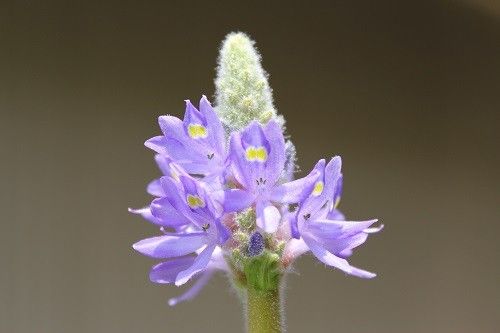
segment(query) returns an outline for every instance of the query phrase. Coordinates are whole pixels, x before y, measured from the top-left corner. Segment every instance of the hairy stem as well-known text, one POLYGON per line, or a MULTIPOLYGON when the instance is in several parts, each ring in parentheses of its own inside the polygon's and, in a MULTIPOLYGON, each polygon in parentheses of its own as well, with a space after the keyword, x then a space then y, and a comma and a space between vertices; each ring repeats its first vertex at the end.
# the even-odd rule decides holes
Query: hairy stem
POLYGON ((280 292, 279 288, 272 290, 264 291, 255 289, 250 287, 247 291, 247 325, 248 333, 282 333, 284 325, 282 315, 280 292))

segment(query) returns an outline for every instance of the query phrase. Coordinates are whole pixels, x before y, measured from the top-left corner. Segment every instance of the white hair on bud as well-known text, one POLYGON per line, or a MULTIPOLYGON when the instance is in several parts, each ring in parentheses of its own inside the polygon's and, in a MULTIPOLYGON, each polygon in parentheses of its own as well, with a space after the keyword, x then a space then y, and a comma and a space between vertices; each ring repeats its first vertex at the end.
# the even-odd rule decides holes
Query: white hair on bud
POLYGON ((218 60, 217 75, 215 80, 216 92, 215 99, 216 105, 215 109, 228 131, 240 130, 246 126, 253 120, 257 120, 262 123, 266 123, 271 119, 275 119, 280 125, 284 125, 284 118, 278 115, 273 103, 272 90, 268 82, 268 75, 262 67, 261 62, 261 57, 254 45, 256 43, 242 32, 234 32, 227 35, 222 44, 218 60))

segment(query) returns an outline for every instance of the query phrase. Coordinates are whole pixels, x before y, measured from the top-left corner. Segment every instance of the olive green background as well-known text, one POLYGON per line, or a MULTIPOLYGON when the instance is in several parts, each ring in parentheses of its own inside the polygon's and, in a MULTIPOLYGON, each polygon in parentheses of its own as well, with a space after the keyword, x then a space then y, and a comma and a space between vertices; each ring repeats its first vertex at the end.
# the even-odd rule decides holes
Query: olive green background
POLYGON ((138 207, 149 202, 144 185, 158 174, 150 152, 141 143, 160 132, 155 119, 162 114, 183 115, 183 98, 197 101, 202 93, 212 96, 215 61, 220 41, 231 30, 247 31, 257 41, 275 93, 276 104, 298 149, 301 168, 308 171, 319 158, 341 154, 344 162, 345 190, 341 207, 351 219, 381 218, 387 229, 374 236, 350 259, 352 264, 378 273, 376 280, 364 281, 325 267, 309 256, 300 259, 285 288, 288 332, 496 332, 500 324, 500 275, 499 258, 500 204, 499 160, 500 126, 500 7, 493 1, 447 1, 201 2, 1 1, 0 6, 0 205, 1 209, 0 332, 106 332, 244 332, 240 304, 222 275, 212 280, 195 301, 170 308, 166 300, 182 291, 176 287, 153 285, 146 276, 153 261, 132 251, 131 243, 158 232, 154 227, 126 212, 127 207, 138 207))

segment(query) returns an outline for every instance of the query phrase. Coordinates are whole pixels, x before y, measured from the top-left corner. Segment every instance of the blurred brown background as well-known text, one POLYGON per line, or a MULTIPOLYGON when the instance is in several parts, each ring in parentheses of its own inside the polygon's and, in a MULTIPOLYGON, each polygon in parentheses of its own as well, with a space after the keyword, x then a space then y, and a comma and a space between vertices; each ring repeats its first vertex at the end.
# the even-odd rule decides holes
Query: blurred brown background
POLYGON ((289 131, 297 147, 302 168, 308 170, 318 158, 341 154, 344 160, 345 190, 341 207, 352 220, 378 217, 387 225, 383 233, 373 236, 352 259, 353 264, 379 273, 377 280, 363 281, 324 267, 311 257, 302 258, 296 267, 299 274, 290 276, 287 287, 287 323, 291 332, 498 332, 500 301, 499 235, 500 227, 499 137, 500 83, 500 6, 495 1, 416 1, 250 2, 105 2, 1 1, 0 6, 0 203, 1 207, 0 332, 243 332, 240 304, 222 275, 213 280, 195 301, 169 309, 167 299, 182 292, 178 288, 149 284, 146 274, 153 261, 132 252, 131 243, 156 233, 156 229, 125 210, 148 202, 144 185, 158 174, 150 152, 141 143, 159 132, 155 118, 166 113, 181 115, 185 97, 197 101, 202 92, 212 97, 215 61, 220 40, 231 30, 243 30, 256 39, 274 88, 277 108, 286 117, 289 131))

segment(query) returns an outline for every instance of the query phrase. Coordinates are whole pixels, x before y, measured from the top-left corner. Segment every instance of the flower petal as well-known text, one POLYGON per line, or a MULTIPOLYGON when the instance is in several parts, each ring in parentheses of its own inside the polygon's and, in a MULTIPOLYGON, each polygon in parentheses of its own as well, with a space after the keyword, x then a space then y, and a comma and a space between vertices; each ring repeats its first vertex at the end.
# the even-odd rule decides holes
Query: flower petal
POLYGON ((151 212, 150 207, 143 207, 145 208, 136 209, 128 208, 128 211, 131 213, 140 215, 145 219, 150 222, 155 224, 159 224, 159 222, 156 217, 153 216, 151 212))
POLYGON ((362 278, 373 278, 377 274, 370 272, 351 266, 346 260, 336 256, 329 252, 318 244, 317 242, 313 240, 308 237, 305 237, 304 240, 307 244, 315 256, 321 261, 327 265, 335 267, 343 271, 348 274, 356 276, 362 278))
POLYGON ((326 249, 333 254, 338 255, 344 252, 344 251, 351 250, 363 244, 368 238, 368 234, 364 233, 358 233, 351 236, 342 238, 328 239, 318 239, 317 241, 326 249))
POLYGON ((155 258, 169 258, 183 256, 194 252, 198 249, 207 244, 208 238, 206 233, 202 232, 197 233, 171 234, 167 234, 142 240, 133 245, 134 249, 144 255, 155 258))
POLYGON ((255 187, 253 183, 254 180, 252 179, 250 170, 247 166, 246 161, 244 157, 245 152, 241 144, 241 138, 240 133, 236 132, 231 134, 230 142, 230 146, 229 159, 231 162, 231 172, 235 179, 245 188, 249 190, 253 189, 255 187))
POLYGON ((223 192, 223 207, 225 212, 235 212, 240 211, 246 208, 250 207, 254 200, 254 196, 248 192, 244 190, 236 189, 231 189, 223 192))
POLYGON ((274 185, 284 170, 284 166, 286 158, 285 153, 285 143, 281 126, 274 120, 270 120, 265 127, 264 131, 266 138, 269 143, 270 149, 268 159, 266 162, 266 180, 274 185))
POLYGON ((151 149, 159 154, 168 154, 166 147, 167 146, 166 139, 164 136, 156 136, 154 137, 149 139, 143 144, 147 147, 151 149))
POLYGON ((382 230, 383 230, 384 226, 382 223, 380 226, 371 228, 367 228, 363 230, 363 232, 368 234, 377 233, 382 230))
POLYGON ((175 279, 178 273, 186 269, 192 265, 195 259, 195 256, 189 256, 183 257, 175 258, 171 260, 157 264, 151 268, 149 275, 150 281, 157 283, 167 284, 175 282, 175 279))
POLYGON ((306 228, 312 233, 316 235, 321 238, 346 237, 362 232, 373 224, 379 220, 375 219, 364 221, 340 221, 324 219, 317 220, 308 222, 306 228))
POLYGON ((327 215, 327 219, 332 220, 343 221, 345 220, 345 216, 340 210, 336 209, 332 209, 327 215))
POLYGON ((285 203, 294 203, 301 202, 312 192, 319 175, 319 171, 313 170, 310 174, 305 177, 280 185, 273 189, 271 196, 271 200, 276 202, 285 203))
POLYGON ((169 299, 168 303, 170 306, 174 306, 182 302, 190 300, 197 296, 203 287, 205 286, 212 276, 214 272, 213 270, 206 270, 194 283, 187 291, 178 297, 169 299))
POLYGON ((216 246, 215 244, 209 244, 196 258, 191 266, 185 270, 182 271, 177 275, 175 283, 178 287, 179 286, 187 282, 192 276, 206 268, 208 264, 216 246))
POLYGON ((168 227, 176 227, 190 223, 190 220, 189 220, 175 208, 172 205, 168 197, 164 197, 162 198, 158 198, 152 201, 151 206, 150 205, 152 215, 157 218, 158 222, 157 224, 168 227))
POLYGON ((222 124, 219 118, 212 107, 205 95, 203 95, 200 101, 199 106, 201 114, 205 115, 209 135, 208 136, 211 145, 221 156, 225 155, 225 149, 224 144, 226 141, 224 136, 224 132, 222 124))
POLYGON ((154 179, 154 180, 150 182, 147 186, 147 193, 154 196, 159 197, 164 196, 164 192, 161 186, 160 180, 158 179, 154 179))
POLYGON ((342 183, 339 187, 339 179, 341 179, 341 171, 342 161, 340 156, 334 156, 330 161, 325 168, 325 173, 324 177, 325 187, 324 196, 325 194, 327 200, 333 199, 332 205, 335 201, 334 195, 337 194, 339 197, 341 193, 342 183))

